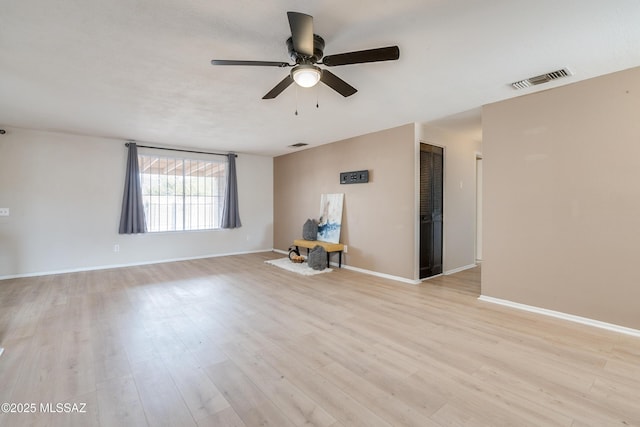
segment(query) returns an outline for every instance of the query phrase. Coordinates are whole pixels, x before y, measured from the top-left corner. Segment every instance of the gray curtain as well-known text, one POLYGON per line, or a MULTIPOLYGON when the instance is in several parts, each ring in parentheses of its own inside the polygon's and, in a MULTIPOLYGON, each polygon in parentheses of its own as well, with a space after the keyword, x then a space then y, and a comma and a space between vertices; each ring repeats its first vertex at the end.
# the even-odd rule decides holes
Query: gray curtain
POLYGON ((242 226, 239 213, 238 201, 237 182, 235 160, 236 155, 231 152, 228 156, 227 184, 226 188, 222 215, 221 228, 237 228, 242 226))
POLYGON ((137 148, 136 143, 129 143, 126 174, 119 231, 119 234, 133 234, 146 232, 146 226, 140 181, 137 148))

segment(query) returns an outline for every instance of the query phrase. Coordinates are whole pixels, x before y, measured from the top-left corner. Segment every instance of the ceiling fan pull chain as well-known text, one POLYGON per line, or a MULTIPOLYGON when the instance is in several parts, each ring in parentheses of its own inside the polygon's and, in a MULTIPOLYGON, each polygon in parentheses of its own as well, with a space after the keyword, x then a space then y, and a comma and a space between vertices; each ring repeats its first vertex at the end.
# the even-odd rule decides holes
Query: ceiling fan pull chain
POLYGON ((295 89, 296 94, 295 99, 295 115, 298 116, 298 90, 297 85, 295 89))
POLYGON ((316 85, 316 108, 319 108, 319 85, 316 85))

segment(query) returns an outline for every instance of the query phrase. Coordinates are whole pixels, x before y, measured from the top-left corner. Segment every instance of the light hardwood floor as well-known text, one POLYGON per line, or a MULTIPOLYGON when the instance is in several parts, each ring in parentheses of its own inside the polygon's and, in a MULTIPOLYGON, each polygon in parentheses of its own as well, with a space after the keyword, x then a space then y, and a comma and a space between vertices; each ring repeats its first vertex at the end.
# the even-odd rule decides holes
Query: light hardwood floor
POLYGON ((117 269, 0 281, 0 345, 6 349, 0 360, 0 401, 38 405, 34 414, 0 413, 1 426, 303 426, 589 426, 640 425, 640 339, 480 302, 479 268, 439 278, 414 286, 343 270, 306 278, 263 263, 280 255, 266 253, 117 269), (40 403, 86 403, 86 413, 53 413, 41 410, 40 403))

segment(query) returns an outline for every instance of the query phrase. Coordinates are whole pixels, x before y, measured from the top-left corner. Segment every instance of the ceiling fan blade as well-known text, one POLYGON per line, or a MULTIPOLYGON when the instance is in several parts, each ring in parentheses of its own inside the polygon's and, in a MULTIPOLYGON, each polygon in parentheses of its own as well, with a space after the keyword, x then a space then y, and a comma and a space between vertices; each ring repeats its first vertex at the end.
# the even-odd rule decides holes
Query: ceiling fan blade
POLYGON ((290 26, 292 37, 293 46, 295 51, 302 55, 310 57, 314 55, 313 17, 309 15, 297 12, 290 12, 287 12, 287 14, 290 26))
POLYGON ((386 47, 352 52, 326 56, 323 59, 322 63, 327 66, 335 66, 384 61, 399 59, 399 50, 398 46, 390 46, 386 47))
POLYGON ((345 97, 351 96, 357 92, 357 89, 356 89, 334 74, 327 70, 322 71, 321 81, 345 97))
POLYGON ((210 61, 212 65, 229 65, 252 66, 269 66, 280 67, 282 68, 292 66, 286 62, 268 61, 256 61, 234 60, 214 60, 210 61))
POLYGON ((293 79, 290 75, 287 75, 284 79, 277 84, 274 88, 265 95, 264 95, 262 99, 273 99, 276 97, 295 81, 293 79))

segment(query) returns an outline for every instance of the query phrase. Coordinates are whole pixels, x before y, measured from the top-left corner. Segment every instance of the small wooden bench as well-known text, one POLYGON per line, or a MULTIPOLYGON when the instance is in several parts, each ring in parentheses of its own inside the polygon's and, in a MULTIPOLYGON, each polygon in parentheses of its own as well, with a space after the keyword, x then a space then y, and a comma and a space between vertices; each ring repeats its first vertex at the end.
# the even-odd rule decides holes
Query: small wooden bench
POLYGON ((296 239, 293 243, 297 250, 302 247, 307 249, 307 257, 309 254, 309 250, 314 248, 316 246, 322 246, 327 253, 327 267, 331 266, 330 265, 330 254, 333 252, 338 252, 339 256, 339 268, 341 268, 342 255, 344 248, 344 244, 338 243, 333 243, 321 241, 315 241, 300 239, 296 239))

